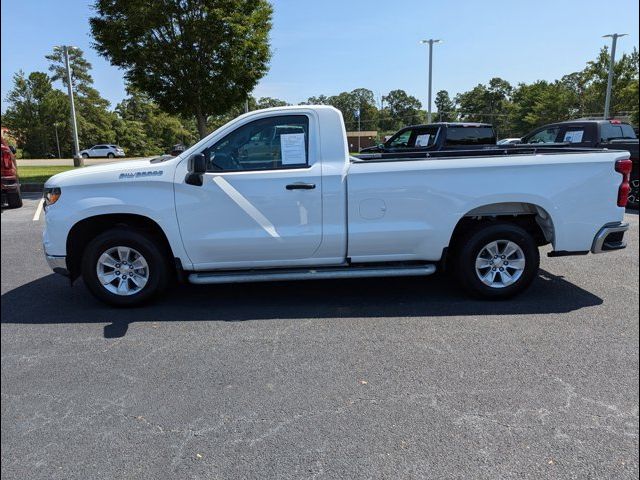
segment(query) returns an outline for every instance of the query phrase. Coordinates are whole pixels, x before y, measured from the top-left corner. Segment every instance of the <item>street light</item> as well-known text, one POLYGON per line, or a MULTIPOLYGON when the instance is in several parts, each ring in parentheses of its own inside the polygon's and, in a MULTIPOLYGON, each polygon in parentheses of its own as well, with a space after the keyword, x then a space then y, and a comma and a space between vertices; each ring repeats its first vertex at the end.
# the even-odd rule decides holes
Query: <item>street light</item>
POLYGON ((428 63, 428 102, 427 119, 427 123, 431 123, 432 115, 431 109, 432 97, 432 56, 433 44, 443 42, 439 39, 430 39, 426 40, 421 40, 420 43, 429 45, 428 56, 429 54, 428 63))
POLYGON ((69 59, 69 50, 70 46, 65 45, 62 46, 65 64, 67 79, 68 93, 70 104, 71 122, 73 137, 73 142, 74 150, 73 155, 74 167, 83 166, 83 161, 79 154, 79 146, 77 126, 72 81, 70 64, 69 59))
POLYGON ((619 34, 616 33, 612 34, 605 35, 601 38, 612 38, 612 43, 608 75, 606 95, 605 102, 604 119, 609 118, 610 112, 610 105, 612 85, 614 64, 615 64, 615 55, 616 49, 617 39, 624 36, 627 36, 627 34, 619 34))

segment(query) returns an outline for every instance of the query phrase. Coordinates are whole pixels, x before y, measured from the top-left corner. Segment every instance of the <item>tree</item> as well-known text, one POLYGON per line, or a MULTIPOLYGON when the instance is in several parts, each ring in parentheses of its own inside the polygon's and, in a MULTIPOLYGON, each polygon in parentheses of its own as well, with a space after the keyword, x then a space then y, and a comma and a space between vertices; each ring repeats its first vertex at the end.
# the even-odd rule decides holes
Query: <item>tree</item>
MULTIPOLYGON (((68 115, 66 96, 58 90, 53 89, 49 76, 42 72, 32 72, 27 76, 20 70, 14 77, 14 84, 7 96, 8 107, 3 117, 3 121, 16 135, 25 158, 41 158, 56 150, 54 124, 64 124, 68 115)), ((60 138, 63 151, 70 145, 69 139, 60 138)))
POLYGON ((463 121, 467 121, 488 122, 493 124, 500 135, 504 136, 509 130, 508 120, 509 110, 511 106, 510 97, 512 93, 513 89, 509 82, 496 77, 491 79, 488 85, 479 84, 470 91, 459 94, 455 97, 455 102, 459 107, 459 114, 463 121))
POLYGON ((422 106, 419 100, 415 97, 409 95, 403 90, 397 89, 391 91, 385 96, 382 99, 384 106, 384 115, 380 125, 383 130, 396 130, 406 125, 421 123, 423 118, 420 110, 422 106))
MULTIPOLYGON (((615 62, 612 88, 611 113, 635 113, 637 126, 638 105, 639 61, 638 49, 634 48, 631 54, 624 54, 615 62)), ((578 73, 578 84, 582 91, 580 98, 580 110, 586 114, 593 115, 603 114, 610 57, 607 47, 603 47, 595 60, 588 62, 584 70, 578 73)))
POLYGON ((374 128, 377 122, 378 111, 375 102, 375 98, 373 92, 367 89, 359 88, 349 92, 341 92, 340 94, 332 96, 326 99, 326 103, 338 109, 342 112, 347 130, 358 130, 358 114, 360 117, 360 128, 363 130, 374 128))
POLYGON ((320 94, 322 95, 309 97, 307 101, 302 104, 313 105, 325 105, 329 104, 329 97, 323 94, 320 94))
POLYGON ((156 103, 146 94, 130 86, 127 89, 127 98, 117 105, 115 110, 118 116, 115 127, 116 139, 119 145, 123 147, 128 154, 143 156, 158 154, 168 150, 172 146, 179 143, 190 144, 194 139, 194 132, 190 131, 189 126, 178 117, 170 115, 162 111, 156 103))
POLYGON ((457 117, 456 109, 454 103, 451 99, 448 92, 445 90, 441 90, 436 93, 435 102, 436 107, 438 112, 438 121, 449 122, 456 121, 457 117))
POLYGON ((262 97, 256 101, 256 108, 260 109, 285 106, 289 105, 287 102, 276 98, 266 97, 262 97))
POLYGON ((250 92, 267 71, 270 54, 268 36, 271 26, 272 8, 267 0, 97 0, 95 4, 96 16, 89 19, 98 52, 109 59, 112 64, 124 69, 126 80, 133 86, 145 92, 166 112, 196 118, 198 131, 202 138, 207 134, 207 117, 214 115, 222 115, 245 100, 250 92))
MULTIPOLYGON (((74 47, 68 47, 69 62, 74 92, 86 94, 86 89, 92 87, 93 83, 93 79, 90 73, 92 66, 84 57, 84 53, 80 48, 74 47)), ((67 77, 63 46, 57 46, 53 48, 53 53, 44 57, 50 62, 49 69, 52 82, 61 81, 64 87, 67 88, 67 77)))
MULTIPOLYGON (((109 109, 110 104, 93 86, 93 79, 90 73, 91 65, 84 57, 81 49, 74 47, 69 47, 69 61, 72 74, 72 80, 76 105, 76 114, 80 147, 85 148, 98 143, 112 143, 116 141, 116 137, 114 128, 115 116, 109 109)), ((62 47, 54 47, 53 53, 46 56, 50 63, 49 70, 52 74, 52 81, 60 80, 66 89, 67 83, 66 69, 62 47)))

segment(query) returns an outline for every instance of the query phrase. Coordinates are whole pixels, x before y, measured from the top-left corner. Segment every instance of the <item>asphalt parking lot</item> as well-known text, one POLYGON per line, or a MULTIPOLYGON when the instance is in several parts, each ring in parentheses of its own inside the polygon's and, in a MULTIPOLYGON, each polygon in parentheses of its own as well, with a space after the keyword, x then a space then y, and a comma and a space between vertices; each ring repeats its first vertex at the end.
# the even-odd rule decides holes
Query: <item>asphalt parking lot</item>
POLYGON ((38 199, 32 196, 20 210, 2 210, 2 239, 2 477, 39 479, 190 478, 638 478, 638 214, 626 214, 632 226, 626 251, 596 256, 543 259, 540 277, 526 294, 506 302, 483 302, 466 299, 447 278, 328 281, 220 286, 179 286, 152 306, 127 310, 109 308, 93 299, 80 281, 73 285, 49 272, 40 249, 42 219, 33 221, 38 199))

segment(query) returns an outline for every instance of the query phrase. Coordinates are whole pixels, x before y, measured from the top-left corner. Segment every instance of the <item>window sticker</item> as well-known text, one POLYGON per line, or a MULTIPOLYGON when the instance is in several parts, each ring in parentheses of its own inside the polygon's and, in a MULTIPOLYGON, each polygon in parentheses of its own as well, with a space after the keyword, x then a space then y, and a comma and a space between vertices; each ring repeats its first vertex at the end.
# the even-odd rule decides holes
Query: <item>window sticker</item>
POLYGON ((306 164, 305 133, 296 133, 294 134, 283 134, 280 136, 282 165, 295 165, 306 164))
POLYGON ((417 136, 415 146, 418 147, 425 147, 429 145, 429 141, 431 136, 430 134, 423 134, 417 136))
POLYGON ((565 134, 563 142, 576 143, 581 143, 583 138, 584 132, 584 130, 579 130, 575 131, 567 131, 565 134))

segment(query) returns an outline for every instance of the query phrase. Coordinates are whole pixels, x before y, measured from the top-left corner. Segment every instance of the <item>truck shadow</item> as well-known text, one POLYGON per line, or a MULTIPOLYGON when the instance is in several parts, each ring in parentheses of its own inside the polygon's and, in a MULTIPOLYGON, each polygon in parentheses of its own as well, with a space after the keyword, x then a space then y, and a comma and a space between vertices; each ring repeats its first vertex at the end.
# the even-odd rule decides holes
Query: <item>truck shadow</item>
POLYGON ((106 306, 93 298, 80 280, 71 289, 66 281, 52 274, 16 288, 2 295, 1 310, 1 323, 17 324, 107 323, 104 329, 105 339, 125 336, 129 323, 138 322, 184 321, 215 321, 234 322, 248 320, 340 318, 346 321, 350 318, 385 317, 425 317, 464 316, 542 314, 558 314, 602 304, 602 299, 556 275, 541 270, 539 277, 527 292, 511 300, 494 302, 474 300, 467 297, 444 274, 423 278, 399 278, 263 283, 201 286, 189 285, 176 285, 162 298, 150 305, 131 309, 119 309, 106 306))

